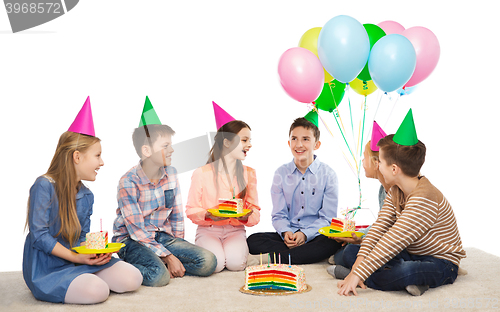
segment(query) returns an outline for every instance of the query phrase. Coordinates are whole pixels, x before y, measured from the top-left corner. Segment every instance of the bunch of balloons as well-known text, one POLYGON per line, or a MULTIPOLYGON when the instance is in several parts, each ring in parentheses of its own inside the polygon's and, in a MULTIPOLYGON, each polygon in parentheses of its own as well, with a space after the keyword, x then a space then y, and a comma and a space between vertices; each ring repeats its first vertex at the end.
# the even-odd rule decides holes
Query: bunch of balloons
POLYGON ((307 103, 316 102, 319 109, 332 112, 342 100, 347 82, 357 94, 366 96, 379 89, 385 92, 397 91, 401 95, 410 93, 405 91, 418 84, 429 76, 436 66, 440 55, 440 47, 437 37, 427 28, 418 26, 406 29, 395 21, 385 21, 378 24, 362 24, 350 16, 340 15, 331 19, 323 26, 310 29, 304 33, 299 42, 299 47, 292 48, 284 52, 279 61, 278 70, 280 81, 284 89, 291 97, 300 102, 307 103))

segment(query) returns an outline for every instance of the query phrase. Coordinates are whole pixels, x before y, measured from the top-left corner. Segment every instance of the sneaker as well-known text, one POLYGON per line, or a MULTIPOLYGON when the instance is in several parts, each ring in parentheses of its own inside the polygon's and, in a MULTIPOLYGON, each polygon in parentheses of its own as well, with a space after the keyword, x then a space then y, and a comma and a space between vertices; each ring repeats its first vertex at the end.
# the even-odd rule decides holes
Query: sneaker
POLYGON ((460 275, 466 275, 468 274, 467 270, 464 269, 460 267, 459 266, 457 274, 460 275))
POLYGON ((415 296, 420 296, 426 291, 429 289, 429 286, 425 285, 426 286, 409 285, 407 286, 406 287, 406 291, 412 295, 415 296))
POLYGON ((328 260, 328 263, 332 265, 335 265, 334 255, 331 255, 328 260))

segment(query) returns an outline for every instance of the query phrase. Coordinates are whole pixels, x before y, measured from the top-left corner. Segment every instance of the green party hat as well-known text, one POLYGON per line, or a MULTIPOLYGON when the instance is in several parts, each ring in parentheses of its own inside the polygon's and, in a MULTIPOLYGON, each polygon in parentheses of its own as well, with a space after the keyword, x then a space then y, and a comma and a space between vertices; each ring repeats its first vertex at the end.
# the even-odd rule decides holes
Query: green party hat
POLYGON ((305 119, 312 123, 317 127, 318 127, 318 114, 316 110, 314 109, 313 109, 304 116, 305 119))
POLYGON ((144 106, 139 125, 138 127, 141 127, 147 125, 157 124, 161 125, 162 124, 153 107, 147 95, 146 98, 144 106))
POLYGON ((415 128, 414 119, 413 120, 412 110, 410 109, 407 114, 403 121, 399 127, 396 133, 393 137, 393 141, 401 145, 410 146, 417 144, 418 140, 415 128))

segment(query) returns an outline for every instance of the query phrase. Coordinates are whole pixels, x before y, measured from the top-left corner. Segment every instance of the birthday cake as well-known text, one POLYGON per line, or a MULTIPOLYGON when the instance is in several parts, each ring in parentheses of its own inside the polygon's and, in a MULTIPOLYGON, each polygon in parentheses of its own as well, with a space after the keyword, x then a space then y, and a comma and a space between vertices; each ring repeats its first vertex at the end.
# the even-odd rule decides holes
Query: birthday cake
POLYGON ((239 214, 243 213, 243 203, 242 199, 238 198, 234 198, 232 199, 219 199, 219 202, 218 207, 219 213, 230 214, 239 214))
POLYGON ((333 218, 331 222, 329 233, 339 233, 349 231, 355 231, 355 222, 354 220, 335 218, 333 218))
POLYGON ((300 292, 306 289, 307 287, 305 280, 304 270, 296 265, 274 264, 247 267, 245 271, 245 283, 244 290, 263 291, 295 291, 300 292))
POLYGON ((106 231, 101 231, 99 232, 90 232, 86 234, 86 249, 102 249, 106 248, 108 241, 108 232, 106 231))

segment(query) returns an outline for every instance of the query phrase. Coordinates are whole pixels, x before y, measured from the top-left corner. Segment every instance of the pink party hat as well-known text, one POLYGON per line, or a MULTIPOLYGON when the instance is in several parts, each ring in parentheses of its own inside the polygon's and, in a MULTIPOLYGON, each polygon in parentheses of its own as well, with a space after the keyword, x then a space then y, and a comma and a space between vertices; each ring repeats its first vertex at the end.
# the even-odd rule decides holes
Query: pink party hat
POLYGON ((373 126, 372 134, 371 138, 370 149, 373 151, 379 151, 379 147, 377 145, 380 139, 386 136, 388 136, 378 124, 376 121, 374 121, 373 126))
POLYGON ((217 129, 218 129, 228 122, 235 120, 235 118, 234 118, 213 101, 212 100, 216 124, 217 129))
POLYGON ((95 136, 94 126, 93 121, 91 109, 90 100, 88 96, 86 101, 76 117, 74 121, 69 128, 68 131, 87 135, 91 136, 95 136))

